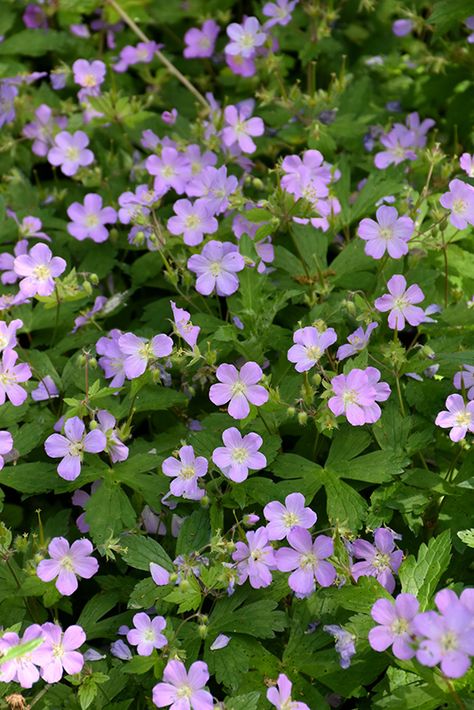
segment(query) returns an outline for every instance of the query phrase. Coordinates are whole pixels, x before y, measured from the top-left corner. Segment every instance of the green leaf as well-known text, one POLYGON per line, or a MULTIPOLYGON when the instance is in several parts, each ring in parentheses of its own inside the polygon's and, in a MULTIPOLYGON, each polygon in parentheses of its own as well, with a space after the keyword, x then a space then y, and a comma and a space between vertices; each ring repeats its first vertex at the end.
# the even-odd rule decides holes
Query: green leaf
POLYGON ((199 550, 209 542, 210 538, 210 529, 208 512, 203 509, 195 511, 188 517, 184 521, 180 529, 176 547, 176 555, 185 554, 199 550))
POLYGON ((338 461, 331 466, 330 470, 342 478, 346 478, 373 483, 381 483, 390 481, 392 477, 403 472, 403 467, 400 462, 406 458, 398 456, 392 452, 382 451, 376 451, 358 457, 349 461, 338 461))
POLYGON ((97 694, 98 690, 97 684, 90 678, 86 678, 83 683, 79 688, 78 693, 78 697, 81 708, 81 710, 87 710, 90 706, 94 700, 97 694))
POLYGON ((54 47, 55 51, 61 51, 71 44, 71 38, 64 32, 60 32, 50 29, 46 30, 40 29, 26 29, 6 39, 0 46, 0 55, 22 55, 36 57, 48 53, 54 47))
POLYGON ((325 480, 324 484, 327 497, 327 512, 329 520, 332 524, 346 525, 351 530, 356 530, 360 529, 367 513, 367 504, 360 494, 347 484, 339 479, 335 474, 329 471, 325 471, 325 480))
POLYGON ((109 591, 107 592, 101 592, 93 596, 85 605, 76 623, 83 627, 89 639, 94 638, 93 632, 96 624, 103 616, 114 608, 120 597, 119 591, 109 591))
POLYGON ((130 674, 134 674, 141 675, 147 672, 152 669, 156 661, 156 657, 153 653, 149 656, 135 656, 131 659, 125 664, 120 667, 123 673, 130 674))
POLYGON ((104 480, 98 489, 94 492, 86 503, 85 508, 86 513, 85 518, 90 528, 90 535, 96 545, 104 544, 110 538, 126 530, 134 527, 136 520, 136 513, 127 496, 118 483, 108 480, 104 480))
POLYGON ((253 692, 229 698, 226 699, 225 703, 227 710, 258 710, 261 693, 254 691, 253 692))
POLYGON ((463 543, 472 548, 474 548, 474 528, 471 528, 471 529, 459 531, 457 532, 457 536, 460 538, 463 543))
POLYGON ((286 625, 286 616, 283 611, 276 610, 277 601, 266 599, 241 606, 243 599, 236 594, 232 597, 219 601, 209 619, 209 632, 216 634, 223 632, 246 634, 259 638, 273 638, 276 631, 282 631, 286 625))
POLYGON ((466 18, 472 15, 473 7, 471 0, 440 0, 433 5, 432 12, 428 19, 430 23, 435 26, 436 34, 443 34, 455 27, 457 28, 466 18))
POLYGON ((171 591, 164 599, 164 600, 178 605, 178 612, 183 613, 195 610, 200 607, 202 596, 200 585, 193 576, 189 577, 171 591))
POLYGON ((53 464, 36 462, 4 467, 0 472, 0 485, 4 485, 26 494, 42 493, 53 490, 57 486, 59 479, 56 468, 53 464))
POLYGON ((404 185, 403 177, 396 177, 389 169, 382 172, 374 172, 368 178, 366 183, 360 192, 356 201, 351 210, 351 223, 360 220, 360 218, 371 214, 375 208, 376 202, 381 198, 387 195, 394 195, 401 191, 404 185))
POLYGON ((414 594, 418 598, 422 611, 427 607, 444 573, 448 568, 451 558, 451 536, 450 531, 446 530, 437 537, 431 539, 427 545, 422 543, 419 549, 417 559, 412 554, 404 561, 399 571, 399 575, 403 592, 414 594))
POLYGON ((169 571, 173 571, 174 567, 171 559, 161 545, 151 538, 137 535, 129 535, 123 539, 123 544, 126 545, 127 550, 121 554, 126 563, 134 568, 149 572, 149 566, 151 562, 157 563, 169 571))

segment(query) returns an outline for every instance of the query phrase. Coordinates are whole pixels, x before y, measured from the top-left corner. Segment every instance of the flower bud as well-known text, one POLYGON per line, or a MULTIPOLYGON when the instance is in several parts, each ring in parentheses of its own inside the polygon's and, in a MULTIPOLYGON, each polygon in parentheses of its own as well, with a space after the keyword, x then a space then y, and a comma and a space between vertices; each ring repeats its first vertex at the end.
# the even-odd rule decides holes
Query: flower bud
POLYGON ((179 587, 181 591, 188 591, 190 587, 190 584, 188 580, 186 579, 182 579, 179 584, 179 587))
POLYGON ((210 500, 208 496, 206 495, 200 499, 200 503, 203 508, 207 508, 209 506, 210 500))
POLYGON ((97 429, 98 425, 97 421, 93 420, 90 423, 89 427, 91 431, 97 429))
POLYGON ((207 625, 201 624, 199 624, 198 627, 198 633, 201 639, 205 639, 207 635, 208 631, 208 629, 207 625))
POLYGON ((291 406, 287 408, 287 414, 289 417, 293 417, 295 415, 296 411, 296 410, 294 406, 291 406))
POLYGON ((308 415, 306 412, 302 411, 303 412, 299 412, 298 415, 297 420, 298 418, 298 423, 303 426, 306 425, 308 419, 308 415))

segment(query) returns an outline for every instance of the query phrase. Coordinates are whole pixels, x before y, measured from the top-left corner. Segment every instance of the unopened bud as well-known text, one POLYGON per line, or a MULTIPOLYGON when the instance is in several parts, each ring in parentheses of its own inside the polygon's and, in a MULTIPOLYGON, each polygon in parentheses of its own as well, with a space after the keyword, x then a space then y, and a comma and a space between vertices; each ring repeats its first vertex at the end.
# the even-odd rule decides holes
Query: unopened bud
POLYGON ((179 587, 181 591, 185 591, 189 590, 190 586, 190 584, 188 580, 186 579, 182 579, 179 584, 179 587))
POLYGON ((295 415, 296 411, 295 407, 293 406, 291 406, 287 408, 287 413, 289 417, 293 417, 295 415))
POLYGON ((207 635, 208 631, 208 627, 207 626, 203 624, 199 624, 198 627, 198 633, 200 637, 200 638, 205 639, 207 635))
POLYGON ((303 426, 307 423, 308 418, 308 414, 305 412, 299 412, 298 415, 298 423, 303 426))

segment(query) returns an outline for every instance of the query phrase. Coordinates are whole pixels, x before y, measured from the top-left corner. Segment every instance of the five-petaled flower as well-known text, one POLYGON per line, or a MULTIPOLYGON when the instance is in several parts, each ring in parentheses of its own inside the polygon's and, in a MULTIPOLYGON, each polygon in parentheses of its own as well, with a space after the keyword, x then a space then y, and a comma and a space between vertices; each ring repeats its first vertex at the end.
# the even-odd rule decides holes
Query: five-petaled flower
POLYGON ((106 449, 107 441, 105 434, 99 429, 94 429, 86 434, 84 422, 78 416, 73 416, 64 423, 64 435, 56 433, 49 436, 45 442, 45 450, 49 457, 62 459, 57 468, 58 474, 65 480, 74 481, 80 474, 83 457, 85 452, 92 453, 100 453, 106 449))
POLYGON ((77 577, 89 579, 97 573, 99 565, 96 559, 91 556, 93 549, 92 543, 86 539, 77 540, 71 544, 63 537, 54 537, 47 548, 51 559, 42 559, 36 568, 37 575, 43 582, 49 582, 56 578, 55 586, 62 595, 70 597, 78 588, 77 577))
POLYGON ((229 403, 228 410, 229 415, 235 419, 245 419, 250 411, 249 403, 259 407, 267 402, 269 397, 268 392, 262 385, 256 384, 263 378, 263 371, 256 362, 246 362, 239 371, 233 364, 222 364, 216 369, 216 376, 220 383, 211 385, 209 396, 212 403, 218 406, 229 403))

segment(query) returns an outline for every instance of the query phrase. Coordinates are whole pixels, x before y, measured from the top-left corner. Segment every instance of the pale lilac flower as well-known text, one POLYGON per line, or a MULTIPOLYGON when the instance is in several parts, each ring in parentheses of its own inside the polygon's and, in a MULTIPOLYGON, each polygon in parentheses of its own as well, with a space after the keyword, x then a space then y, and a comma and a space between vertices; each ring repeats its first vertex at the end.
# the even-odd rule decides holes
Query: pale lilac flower
POLYGON ((215 290, 218 296, 230 296, 238 290, 239 280, 236 273, 245 269, 245 260, 240 254, 237 247, 230 242, 221 242, 212 239, 203 248, 201 254, 193 254, 188 260, 187 265, 188 269, 197 275, 196 290, 202 295, 208 296, 215 290))
POLYGON ((235 75, 246 77, 254 76, 256 72, 256 67, 254 59, 254 55, 250 57, 244 57, 240 55, 236 55, 230 54, 225 51, 225 59, 228 66, 235 75))
POLYGON ((168 125, 174 125, 176 121, 178 116, 178 112, 176 108, 174 108, 170 111, 163 111, 161 115, 161 117, 164 123, 168 125))
POLYGON ((68 541, 63 537, 54 537, 47 548, 51 559, 44 559, 37 566, 37 575, 43 582, 49 582, 56 578, 55 586, 62 595, 70 597, 78 588, 77 577, 89 579, 97 573, 99 565, 96 559, 91 556, 93 549, 92 543, 84 538, 77 540, 70 546, 68 541))
POLYGON ((153 580, 157 586, 164 586, 168 584, 170 580, 170 575, 169 571, 164 568, 160 565, 156 563, 151 562, 149 566, 151 576, 153 580))
POLYGON ((14 444, 12 435, 7 431, 0 431, 0 470, 3 469, 5 461, 3 457, 11 452, 14 444))
MULTIPOLYGON (((201 152, 200 146, 196 144, 191 144, 186 149, 184 153, 188 161, 190 168, 190 172, 193 179, 199 176, 208 167, 213 167, 217 161, 217 157, 215 153, 208 150, 201 152)), ((188 186, 186 186, 185 191, 187 195, 188 186)))
POLYGON ((82 312, 80 316, 76 317, 74 321, 74 327, 71 332, 74 333, 79 329, 91 321, 96 314, 101 313, 108 301, 107 297, 101 296, 97 296, 92 307, 87 310, 82 312))
POLYGON ((32 149, 33 153, 41 157, 45 157, 52 146, 54 141, 53 138, 54 132, 58 129, 62 130, 66 128, 68 122, 66 117, 54 117, 52 109, 47 104, 41 104, 35 111, 36 120, 25 125, 23 129, 22 134, 27 138, 33 140, 32 149))
POLYGON ((272 575, 271 571, 276 569, 275 554, 272 547, 268 543, 268 534, 265 528, 261 527, 255 531, 246 532, 246 543, 239 541, 236 544, 236 548, 232 555, 232 559, 237 563, 237 570, 239 577, 239 584, 244 584, 247 578, 251 586, 255 589, 269 586, 272 581, 272 575))
POLYGON ((275 686, 268 688, 266 695, 268 702, 278 710, 310 710, 309 706, 303 702, 292 700, 291 695, 292 687, 292 683, 285 674, 281 674, 278 676, 276 688, 275 686))
MULTIPOLYGON (((39 662, 43 657, 37 653, 40 645, 36 649, 26 654, 20 653, 17 657, 5 662, 0 665, 0 682, 5 683, 15 682, 19 683, 22 688, 31 688, 33 684, 37 682, 40 676, 38 668, 39 662)), ((16 632, 6 631, 0 638, 0 656, 12 649, 38 639, 43 639, 42 627, 37 624, 32 624, 25 631, 21 639, 16 632)))
POLYGON ((94 153, 86 147, 89 145, 89 137, 82 131, 77 131, 73 134, 66 131, 62 131, 54 137, 54 145, 48 152, 48 160, 52 166, 60 166, 63 173, 67 176, 72 176, 76 174, 80 167, 89 166, 94 160, 94 153))
POLYGON ((40 381, 35 389, 31 391, 31 396, 34 401, 45 401, 59 396, 59 390, 51 376, 45 375, 40 381))
POLYGON ((334 395, 328 401, 329 408, 335 416, 345 415, 349 423, 354 426, 360 426, 366 423, 375 423, 381 416, 381 409, 375 402, 384 401, 390 396, 390 387, 385 383, 379 383, 380 373, 376 368, 369 367, 364 370, 355 368, 349 372, 347 376, 342 374, 336 376, 330 381, 334 395))
MULTIPOLYGON (((317 150, 308 150, 303 153, 303 159, 296 155, 286 156, 282 163, 282 169, 285 173, 281 180, 281 185, 284 190, 299 197, 303 196, 303 189, 305 185, 311 186, 313 193, 313 199, 328 197, 328 186, 331 181, 331 166, 324 162, 322 154, 317 150)), ((310 196, 306 195, 307 200, 310 196)))
POLYGON ((188 30, 184 36, 184 41, 186 45, 183 54, 186 59, 202 58, 209 58, 213 56, 216 39, 220 31, 219 25, 214 20, 210 19, 205 21, 200 29, 195 27, 188 30))
POLYGON ((124 461, 128 458, 129 450, 127 446, 123 443, 119 437, 119 431, 116 427, 116 418, 106 410, 99 410, 96 415, 98 423, 98 429, 103 432, 106 438, 106 445, 105 450, 110 456, 112 463, 115 463, 124 461))
MULTIPOLYGON (((417 148, 421 148, 425 147, 427 140, 427 132, 435 125, 435 121, 432 119, 425 119, 420 122, 420 118, 418 112, 412 112, 406 118, 406 126, 411 132, 414 138, 413 145, 417 148)), ((394 125, 400 125, 399 123, 394 125)))
POLYGON ((377 221, 365 217, 360 223, 357 232, 362 239, 366 241, 365 249, 365 253, 375 259, 380 259, 387 251, 390 257, 397 259, 408 253, 408 242, 413 234, 415 226, 413 220, 406 216, 398 217, 398 211, 393 207, 385 206, 381 206, 377 209, 376 216, 377 221))
POLYGON ((263 6, 262 11, 264 16, 271 18, 265 22, 264 29, 266 30, 276 25, 285 26, 292 20, 292 13, 298 2, 298 0, 277 0, 274 2, 268 2, 263 6))
POLYGON ((134 46, 126 45, 120 52, 119 61, 112 65, 114 70, 119 73, 127 72, 128 67, 140 63, 149 63, 153 60, 156 50, 160 49, 164 46, 153 41, 148 42, 141 42, 134 46))
POLYGON ((311 369, 320 359, 323 355, 325 350, 337 340, 337 334, 333 328, 329 328, 323 331, 320 331, 314 327, 309 326, 296 330, 293 336, 294 345, 288 351, 287 357, 290 362, 295 363, 295 368, 297 372, 305 372, 311 369))
POLYGON ((213 710, 214 706, 212 694, 203 689, 210 678, 207 664, 201 661, 197 661, 192 664, 187 672, 183 662, 176 660, 171 660, 166 665, 163 675, 163 681, 155 685, 153 689, 153 704, 160 708, 169 706, 171 710, 213 710))
POLYGON ((103 432, 98 429, 93 430, 85 435, 85 425, 79 417, 75 416, 67 420, 64 425, 64 435, 56 433, 49 436, 46 440, 44 446, 48 457, 62 459, 57 468, 58 473, 64 480, 73 481, 80 475, 83 457, 85 452, 92 453, 99 453, 105 450, 107 443, 106 437, 103 432))
POLYGON ((392 31, 395 36, 399 37, 403 37, 411 33, 413 26, 413 22, 409 19, 398 19, 393 22, 392 27, 392 31))
POLYGON ((186 199, 181 199, 174 202, 173 209, 176 215, 168 219, 167 226, 168 230, 174 235, 183 235, 183 240, 186 245, 191 246, 195 246, 201 243, 205 234, 214 234, 218 228, 218 222, 209 210, 205 204, 198 200, 194 204, 186 199))
POLYGON ((14 104, 15 99, 18 94, 18 88, 4 81, 0 81, 0 130, 4 125, 12 123, 15 119, 16 114, 14 104))
POLYGON ((131 660, 133 656, 129 648, 125 642, 119 639, 110 644, 110 651, 113 656, 122 660, 126 661, 131 660))
POLYGON ((62 258, 57 256, 53 257, 51 250, 47 245, 40 243, 33 246, 28 254, 22 254, 16 257, 14 261, 14 270, 21 279, 19 285, 21 291, 25 296, 30 297, 35 295, 42 296, 48 296, 52 294, 55 288, 55 284, 54 279, 60 276, 64 271, 66 267, 66 261, 62 258))
POLYGON ((466 229, 468 225, 474 225, 474 187, 458 179, 450 180, 449 187, 449 192, 443 194, 440 198, 440 202, 443 207, 451 211, 449 219, 453 226, 461 230, 466 229))
POLYGON ((26 7, 22 18, 25 25, 28 29, 48 29, 48 24, 46 15, 43 9, 37 4, 33 3, 29 3, 26 7))
POLYGON ((172 188, 179 194, 184 193, 186 184, 190 177, 189 170, 189 164, 187 158, 173 147, 163 147, 161 156, 152 155, 147 158, 145 164, 146 168, 150 175, 155 177, 154 184, 154 188, 157 194, 162 196, 172 188))
POLYGON ((100 195, 94 193, 90 193, 85 196, 83 204, 75 202, 70 205, 67 210, 67 214, 72 221, 67 225, 67 230, 71 236, 81 241, 87 238, 91 238, 94 242, 99 243, 106 241, 109 235, 108 229, 103 225, 110 224, 114 224, 117 220, 117 214, 114 208, 110 207, 103 207, 103 201, 100 195))
POLYGON ((19 277, 18 276, 14 269, 14 265, 15 257, 27 254, 28 252, 28 241, 25 239, 21 239, 16 244, 14 248, 14 253, 13 255, 7 252, 0 253, 0 271, 2 271, 1 280, 2 284, 12 284, 16 283, 19 277))
MULTIPOLYGON (((474 16, 469 16, 464 22, 465 26, 470 30, 474 30, 474 16)), ((471 44, 474 43, 474 32, 467 37, 467 42, 471 44)))
POLYGON ((229 643, 231 639, 231 638, 224 634, 219 634, 214 641, 210 646, 210 650, 212 651, 219 650, 226 647, 229 643))
POLYGON ((374 303, 376 309, 382 312, 390 311, 388 318, 388 324, 391 329, 402 331, 406 326, 405 320, 412 326, 417 326, 424 321, 425 315, 424 310, 414 304, 419 303, 424 300, 424 293, 416 283, 407 288, 407 283, 404 275, 393 275, 387 283, 389 293, 377 298, 374 303))
POLYGON ((415 137, 413 133, 401 124, 397 124, 389 133, 381 136, 380 141, 386 150, 376 154, 374 160, 375 166, 379 169, 384 169, 393 164, 397 165, 406 160, 416 160, 416 154, 413 149, 415 137))
POLYGON ((103 370, 106 378, 111 378, 110 387, 121 387, 125 380, 124 362, 127 356, 122 350, 119 345, 119 340, 122 335, 121 331, 117 329, 112 329, 109 333, 108 337, 106 336, 99 338, 96 344, 96 351, 100 356, 98 361, 100 366, 103 370))
POLYGON ((10 212, 9 216, 12 216, 17 223, 19 228, 19 233, 22 238, 40 238, 51 242, 51 238, 47 234, 42 231, 42 224, 41 220, 33 216, 29 215, 22 219, 21 224, 18 220, 14 212, 10 212))
POLYGON ((13 406, 20 406, 27 399, 27 393, 25 389, 18 384, 26 381, 31 378, 32 374, 29 365, 25 363, 15 364, 19 354, 14 349, 8 349, 3 351, 2 358, 0 365, 0 405, 4 404, 8 397, 13 406))
POLYGON ((323 587, 331 586, 336 578, 336 571, 332 564, 325 560, 334 553, 334 544, 332 538, 324 535, 317 536, 313 542, 311 534, 305 529, 301 527, 295 527, 287 535, 287 539, 292 548, 284 547, 276 551, 275 557, 278 570, 282 572, 292 572, 288 580, 289 585, 299 599, 308 596, 314 592, 316 587, 316 582, 323 587))
POLYGON ((13 349, 17 344, 17 330, 23 326, 23 321, 19 319, 16 319, 7 324, 6 321, 0 320, 0 352, 1 352, 7 349, 13 349))
POLYGON ((127 191, 121 194, 118 200, 120 207, 118 214, 119 221, 123 224, 129 224, 134 221, 139 225, 145 224, 147 218, 150 213, 150 208, 158 199, 158 194, 155 190, 149 189, 147 184, 137 186, 134 192, 127 191))
POLYGON ((67 79, 67 73, 61 69, 56 69, 50 72, 50 79, 53 90, 57 91, 65 88, 67 79))
POLYGON ((83 24, 71 24, 69 27, 69 31, 74 35, 78 37, 84 38, 88 38, 91 36, 90 31, 87 25, 83 24))
POLYGON ((170 301, 173 317, 173 321, 177 332, 186 343, 193 349, 196 345, 199 334, 201 330, 199 326, 194 326, 191 322, 190 317, 191 319, 190 313, 184 309, 177 307, 173 301, 170 301))
POLYGON ((400 566, 403 558, 403 552, 395 547, 395 540, 393 532, 386 528, 379 528, 374 531, 374 545, 362 539, 355 540, 351 545, 351 552, 352 556, 363 560, 352 565, 351 572, 355 582, 362 576, 374 576, 378 581, 389 593, 393 593, 395 586, 394 573, 398 572, 400 566))
POLYGON ((364 331, 363 327, 358 328, 347 338, 348 343, 343 345, 338 348, 336 356, 339 361, 356 354, 363 350, 368 344, 372 331, 379 326, 376 322, 371 322, 364 331))
POLYGON ((449 435, 452 442, 457 442, 465 438, 467 432, 474 433, 474 400, 466 403, 461 395, 457 394, 451 394, 446 400, 445 405, 447 409, 439 413, 436 418, 435 424, 443 428, 451 428, 449 435))
POLYGON ((206 205, 212 214, 220 214, 228 208, 229 204, 229 196, 235 192, 238 186, 238 181, 235 175, 227 176, 227 167, 223 166, 216 168, 212 166, 206 166, 201 173, 191 178, 186 187, 186 192, 188 196, 197 197, 201 198, 202 203, 206 205))
POLYGON ((257 384, 263 376, 262 368, 256 363, 251 361, 244 364, 239 372, 233 364, 221 364, 216 371, 216 376, 220 383, 211 386, 209 394, 210 399, 213 404, 220 406, 229 402, 228 413, 233 419, 245 419, 250 411, 249 402, 256 406, 261 406, 267 402, 269 397, 267 390, 261 385, 257 384))
POLYGON ((188 445, 180 448, 178 453, 179 459, 171 456, 166 458, 162 464, 162 470, 165 475, 174 479, 170 484, 170 491, 172 495, 192 500, 200 500, 206 492, 198 487, 198 479, 206 475, 208 468, 208 463, 205 457, 199 456, 195 456, 193 447, 188 445))
POLYGON ((459 390, 466 389, 467 398, 470 400, 474 400, 474 366, 470 365, 464 364, 461 370, 455 374, 453 381, 454 387, 459 390))
POLYGON ((263 442, 262 438, 257 433, 250 433, 243 436, 236 427, 232 427, 223 431, 222 438, 225 447, 218 447, 213 451, 212 460, 227 478, 237 483, 239 483, 247 479, 249 470, 259 470, 266 467, 267 462, 266 458, 259 450, 263 442))
POLYGON ((139 656, 150 656, 154 649, 160 649, 168 643, 167 638, 161 632, 166 628, 166 621, 163 616, 157 616, 152 619, 145 613, 141 612, 134 615, 133 620, 134 628, 127 632, 127 641, 133 646, 137 646, 137 652, 139 656))
POLYGON ((368 639, 371 647, 378 652, 383 652, 391 646, 395 657, 402 660, 408 660, 414 657, 415 653, 413 621, 419 611, 419 603, 414 595, 403 593, 397 596, 395 600, 379 599, 372 605, 371 616, 379 625, 369 631, 368 639))
POLYGON ((352 656, 356 653, 355 644, 355 636, 339 625, 323 625, 323 630, 333 636, 335 640, 335 649, 340 657, 340 667, 345 670, 350 667, 352 656))
POLYGON ((97 95, 97 91, 105 79, 106 69, 105 63, 98 59, 91 62, 84 59, 79 59, 74 62, 72 66, 75 83, 82 87, 86 90, 89 95, 97 95))
POLYGON ((461 168, 470 178, 474 177, 474 156, 466 152, 461 155, 459 162, 461 168))
POLYGON ((80 625, 71 625, 63 632, 58 624, 47 622, 42 625, 44 641, 39 650, 44 659, 41 665, 41 677, 48 683, 56 683, 60 681, 64 671, 68 674, 72 675, 80 673, 84 665, 84 656, 77 649, 86 642, 86 634, 80 625))
POLYGON ((231 105, 225 108, 224 114, 225 124, 222 133, 222 139, 225 146, 229 148, 237 145, 243 153, 252 153, 257 149, 252 137, 263 135, 265 128, 262 119, 258 117, 248 117, 247 113, 235 106, 231 105))
POLYGON ((233 55, 238 55, 244 58, 249 58, 253 56, 257 48, 262 46, 265 42, 267 37, 265 33, 261 31, 261 26, 257 18, 252 16, 245 19, 242 24, 232 23, 227 27, 226 32, 231 41, 226 45, 225 50, 226 54, 233 55))
POLYGON ((151 340, 145 338, 139 337, 132 333, 126 333, 118 337, 118 345, 120 349, 125 356, 123 367, 125 374, 128 379, 133 379, 142 375, 145 371, 149 363, 157 358, 166 357, 171 354, 173 345, 172 339, 168 336, 164 334, 155 335, 151 340))
POLYGON ((263 514, 268 522, 266 528, 270 540, 283 540, 296 527, 307 529, 311 528, 317 521, 317 516, 315 512, 309 508, 305 507, 305 498, 301 493, 295 492, 286 496, 284 505, 278 501, 272 501, 265 506, 263 510, 263 514))

